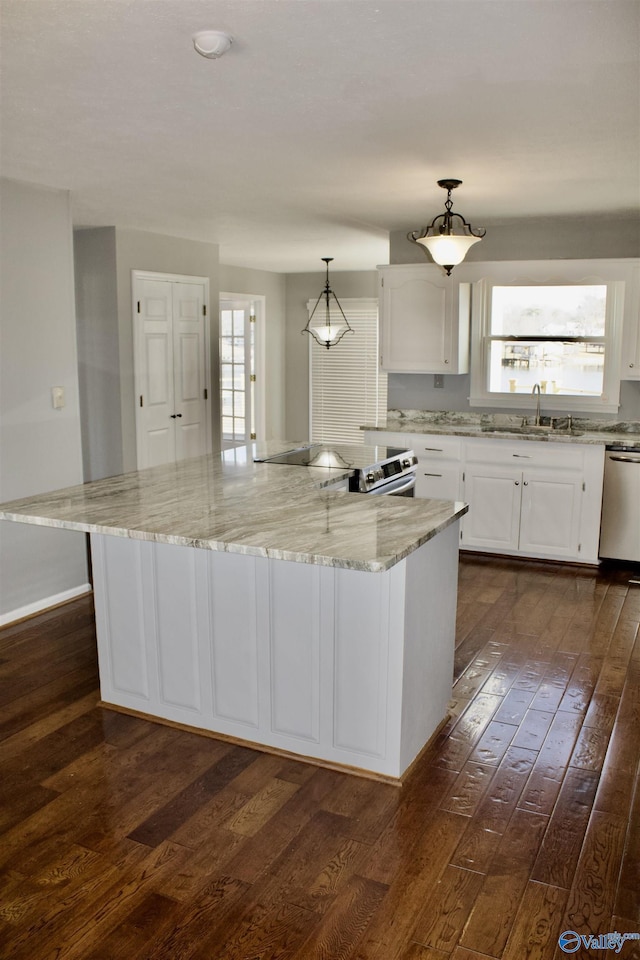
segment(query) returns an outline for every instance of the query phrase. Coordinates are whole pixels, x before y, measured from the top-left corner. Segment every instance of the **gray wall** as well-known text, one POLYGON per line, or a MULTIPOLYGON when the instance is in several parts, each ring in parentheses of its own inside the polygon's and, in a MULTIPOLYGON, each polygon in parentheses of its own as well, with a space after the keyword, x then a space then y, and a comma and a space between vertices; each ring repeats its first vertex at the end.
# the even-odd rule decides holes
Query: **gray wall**
POLYGON ((120 386, 117 287, 115 227, 75 230, 74 241, 78 356, 84 480, 89 481, 121 473, 123 461, 120 386))
POLYGON ((91 480, 136 468, 136 443, 131 270, 209 277, 210 303, 212 438, 214 450, 219 447, 219 393, 216 388, 219 359, 218 336, 218 245, 137 231, 111 227, 75 231, 75 244, 79 358, 82 388, 82 427, 88 445, 85 451, 85 480, 91 480))
MULTIPOLYGON (((286 438, 290 440, 309 439, 309 334, 301 334, 308 320, 307 304, 309 300, 315 301, 325 284, 325 272, 290 274, 286 276, 286 438)), ((350 298, 367 297, 377 298, 377 272, 373 271, 330 272, 330 284, 339 300, 350 298)))
POLYGON ((249 296, 265 296, 264 348, 266 381, 265 386, 265 439, 281 438, 285 436, 285 387, 286 276, 281 274, 219 264, 219 287, 221 292, 249 296))
MULTIPOLYGON (((466 257, 464 262, 509 260, 616 258, 640 256, 640 219, 568 218, 542 218, 504 222, 491 225, 481 224, 487 228, 486 238, 472 247, 466 257)), ((397 231, 390 233, 390 263, 432 262, 421 246, 407 239, 406 232, 397 231)), ((476 227, 472 212, 461 207, 461 212, 476 227)), ((423 223, 416 223, 416 229, 422 228, 423 223)), ((432 216, 440 211, 435 210, 432 216)))
MULTIPOLYGON (((488 225, 486 238, 471 248, 465 262, 508 260, 615 258, 640 257, 640 221, 573 218, 559 219, 529 220, 488 225)), ((469 410, 470 376, 444 376, 444 388, 434 388, 432 375, 390 374, 388 380, 388 409, 469 410)), ((390 263, 431 262, 421 247, 406 239, 406 232, 396 231, 390 235, 390 263)), ((620 408, 617 419, 640 419, 640 382, 622 383, 620 408)), ((472 213, 461 208, 461 213, 475 225, 472 213)), ((465 269, 462 265, 453 272, 460 277, 465 269)), ((483 408, 483 412, 491 412, 490 408, 483 408)), ((424 225, 416 222, 416 229, 424 225)))
MULTIPOLYGON (((7 501, 82 482, 81 436, 76 352, 72 236, 69 194, 2 179, 0 186, 1 225, 0 246, 2 304, 0 362, 0 500, 7 501), (51 386, 64 386, 67 406, 60 410, 52 409, 51 386)), ((59 595, 82 588, 88 581, 85 540, 82 534, 9 522, 0 522, 0 618, 6 620, 59 599, 59 595)))

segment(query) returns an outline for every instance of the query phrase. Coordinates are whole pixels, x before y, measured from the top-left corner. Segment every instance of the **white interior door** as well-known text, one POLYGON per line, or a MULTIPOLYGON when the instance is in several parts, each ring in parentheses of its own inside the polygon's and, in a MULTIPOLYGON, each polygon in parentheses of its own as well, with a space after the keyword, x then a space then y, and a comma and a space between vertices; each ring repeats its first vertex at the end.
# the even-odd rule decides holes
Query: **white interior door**
POLYGON ((207 280, 199 278, 176 278, 171 275, 145 275, 133 271, 137 454, 138 470, 211 452, 208 375, 207 280))

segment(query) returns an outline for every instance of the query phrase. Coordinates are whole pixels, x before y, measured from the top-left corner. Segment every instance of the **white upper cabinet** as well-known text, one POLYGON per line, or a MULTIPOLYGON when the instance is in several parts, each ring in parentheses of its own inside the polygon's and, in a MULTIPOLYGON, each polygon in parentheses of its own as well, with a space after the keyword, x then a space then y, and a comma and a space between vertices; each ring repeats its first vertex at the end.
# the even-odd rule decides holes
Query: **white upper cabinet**
POLYGON ((381 368, 387 372, 461 374, 469 371, 469 327, 470 285, 446 276, 440 267, 430 264, 401 264, 378 266, 381 368))

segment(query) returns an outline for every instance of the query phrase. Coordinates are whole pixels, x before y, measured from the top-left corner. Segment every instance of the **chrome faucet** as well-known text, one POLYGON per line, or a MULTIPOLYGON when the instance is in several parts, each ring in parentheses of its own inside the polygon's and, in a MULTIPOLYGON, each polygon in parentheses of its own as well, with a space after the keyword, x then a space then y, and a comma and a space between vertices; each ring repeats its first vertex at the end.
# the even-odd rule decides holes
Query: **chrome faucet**
POLYGON ((535 383, 532 389, 532 396, 537 395, 536 404, 535 425, 539 427, 541 418, 540 415, 540 405, 541 389, 539 383, 535 383))

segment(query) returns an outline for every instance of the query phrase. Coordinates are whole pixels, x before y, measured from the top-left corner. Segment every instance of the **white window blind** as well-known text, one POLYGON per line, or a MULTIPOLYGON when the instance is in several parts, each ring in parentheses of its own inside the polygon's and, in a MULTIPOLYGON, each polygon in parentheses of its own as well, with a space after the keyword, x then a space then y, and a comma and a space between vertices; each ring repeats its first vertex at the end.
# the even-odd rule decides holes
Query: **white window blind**
MULTIPOLYGON (((364 439, 361 427, 365 424, 376 424, 386 419, 387 403, 387 375, 379 369, 378 326, 378 300, 368 299, 348 299, 339 301, 354 333, 346 333, 337 345, 327 349, 310 337, 310 436, 313 441, 327 441, 362 443, 364 439)), ((316 301, 309 301, 307 310, 312 311, 316 301)), ((334 307, 336 320, 341 319, 338 309, 334 307)))

